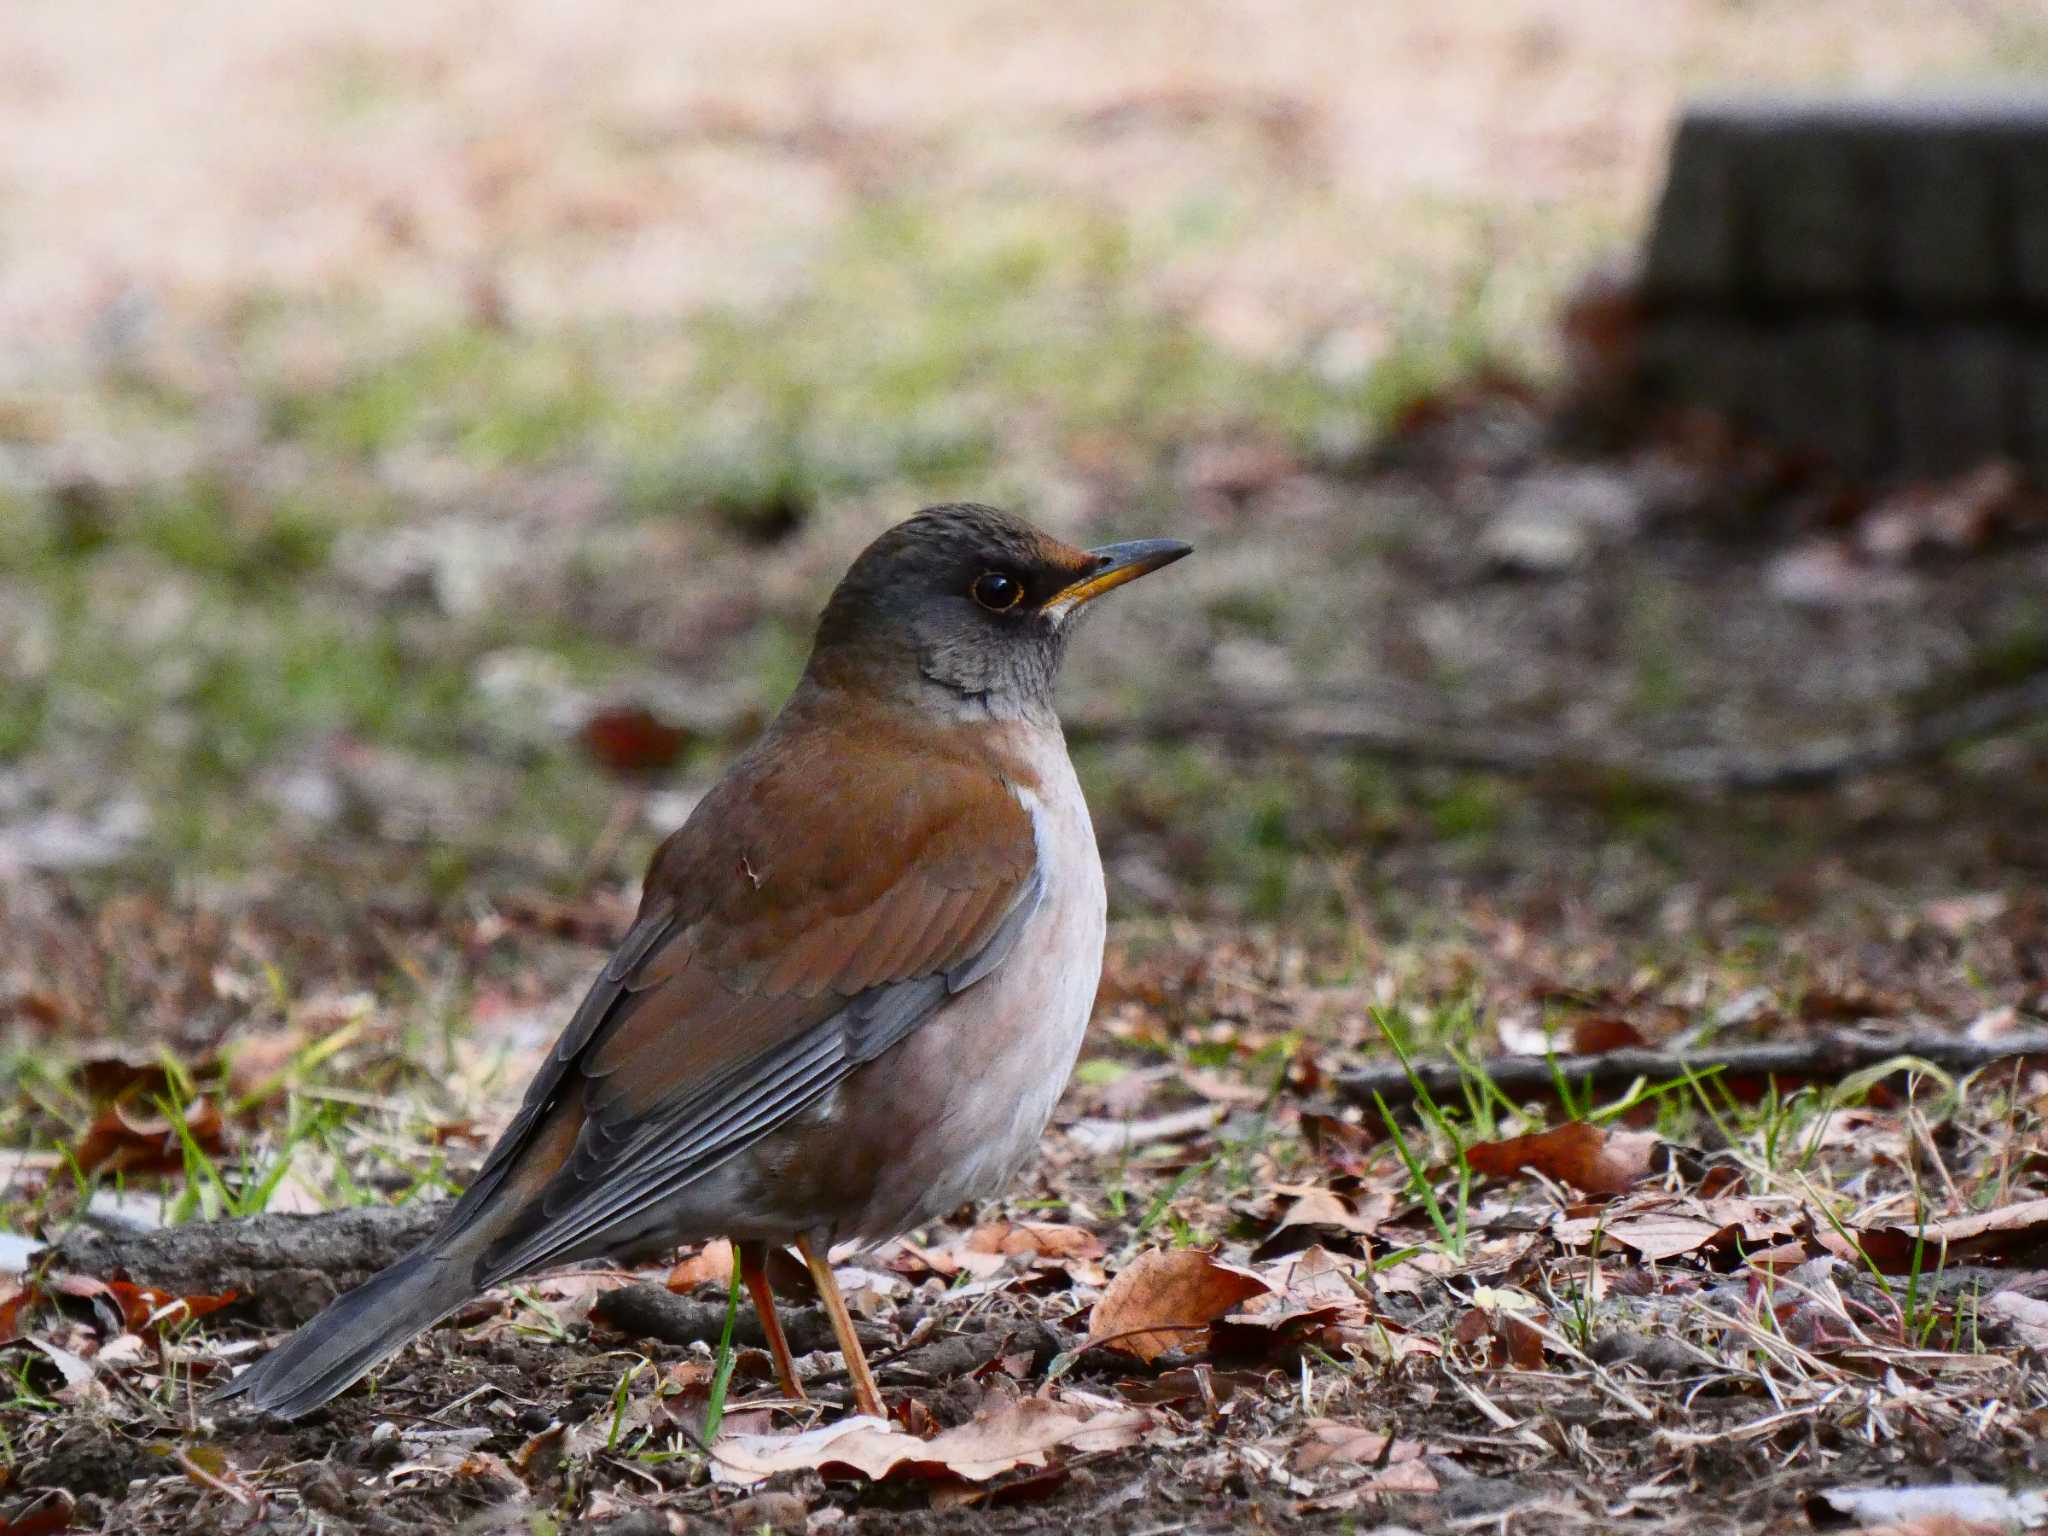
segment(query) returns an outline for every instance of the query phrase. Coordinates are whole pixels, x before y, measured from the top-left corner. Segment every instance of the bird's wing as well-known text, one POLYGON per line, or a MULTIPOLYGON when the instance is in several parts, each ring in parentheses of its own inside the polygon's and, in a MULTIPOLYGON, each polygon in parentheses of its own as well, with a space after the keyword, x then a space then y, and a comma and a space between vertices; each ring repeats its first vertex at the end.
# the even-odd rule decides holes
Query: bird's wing
POLYGON ((874 1058, 1003 961, 1043 894, 1032 821, 1014 788, 983 761, 934 755, 906 773, 900 755, 841 753, 838 774, 821 777, 798 750, 742 762, 655 857, 639 919, 598 979, 530 1088, 520 1112, 451 1216, 450 1230, 480 1219, 491 1236, 476 1266, 479 1284, 533 1269, 596 1245, 620 1222, 715 1167, 803 1109, 861 1063, 874 1058), (814 802, 823 784, 830 811, 814 802))

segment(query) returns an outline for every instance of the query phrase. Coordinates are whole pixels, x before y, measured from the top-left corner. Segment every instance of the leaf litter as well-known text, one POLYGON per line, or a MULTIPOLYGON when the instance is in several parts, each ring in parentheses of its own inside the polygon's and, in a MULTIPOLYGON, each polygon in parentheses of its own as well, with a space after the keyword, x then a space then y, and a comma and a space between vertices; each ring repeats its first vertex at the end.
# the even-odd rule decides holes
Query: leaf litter
MULTIPOLYGON (((1233 1489, 1278 1525, 1370 1509, 1419 1521, 1470 1498, 1566 1499, 1568 1466, 1648 1523, 1672 1514, 1671 1487, 1770 1457, 1779 1486, 1811 1502, 1893 1465, 2008 1466, 2048 1423, 2038 1365, 2048 1357, 2048 1172, 2028 1149, 2048 1084, 2035 1067, 1881 1094, 1808 1088, 1784 1104, 1700 1085, 1665 1085, 1654 1127, 1631 1104, 1501 1104, 1475 1078, 1468 1103, 1373 1124, 1329 1096, 1333 1066, 1378 1035, 1369 1015, 1319 1000, 1316 972, 1278 949, 1236 948, 1222 964, 1122 953, 1122 984, 1151 998, 1112 1011, 1098 1049, 1134 1070, 1086 1073, 1041 1164, 1007 1207, 841 1261, 893 1413, 887 1422, 846 1418, 843 1367, 792 1262, 772 1265, 812 1404, 787 1404, 746 1328, 722 1430, 701 1443, 731 1252, 714 1242, 651 1271, 589 1270, 540 1278, 467 1308, 310 1426, 264 1432, 223 1459, 196 1395, 255 1350, 236 1291, 168 1287, 147 1274, 25 1271, 0 1301, 8 1359, 46 1410, 21 1430, 30 1445, 68 1412, 126 1410, 133 1422, 97 1447, 171 1519, 308 1496, 285 1445, 336 1447, 351 1480, 423 1513, 449 1497, 548 1500, 575 1484, 590 1515, 776 1497, 864 1518, 885 1498, 1014 1510, 1173 1467, 1171 1487, 1233 1489), (688 1304, 673 1336, 601 1326, 595 1302, 649 1281, 688 1304), (1194 1041, 1207 1065, 1197 1081, 1141 1063, 1194 1041), (1171 1131, 1102 1140, 1089 1128, 1105 1122, 1171 1131), (1662 1482, 1622 1477, 1647 1454, 1662 1482)), ((78 1101, 82 1133, 118 1111, 131 1161, 100 1173, 134 1197, 181 1182, 190 1152, 163 1110, 178 1084, 96 1064, 78 1101)), ((308 1188, 366 1173, 393 1148, 461 1170, 488 1142, 490 1109, 436 1103, 382 1131, 294 1153, 308 1188)), ((226 1159, 229 1133, 267 1147, 296 1088, 214 1137, 211 1095, 182 1110, 200 1155, 226 1159)), ((303 1083, 341 1082, 389 1047, 378 1024, 357 1028, 303 1083)), ((22 1160, 17 1175, 60 1220, 71 1199, 62 1162, 22 1160)), ((74 1472, 59 1440, 19 1485, 22 1514, 74 1472)), ((1667 1002, 1586 993, 1668 1029, 1667 1002)), ((1427 969, 1406 974, 1395 993, 1432 987, 1427 969)), ((263 1174, 221 1163, 223 1185, 263 1174)))

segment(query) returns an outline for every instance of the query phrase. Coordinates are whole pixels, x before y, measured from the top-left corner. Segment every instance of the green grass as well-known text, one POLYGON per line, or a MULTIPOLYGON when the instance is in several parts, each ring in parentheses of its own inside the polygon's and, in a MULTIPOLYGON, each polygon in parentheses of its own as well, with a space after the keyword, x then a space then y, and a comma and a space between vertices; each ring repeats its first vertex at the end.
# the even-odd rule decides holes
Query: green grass
MULTIPOLYGON (((1257 363, 1229 354, 1148 294, 1143 276, 1206 226, 1133 230, 1073 200, 1018 189, 963 208, 906 202, 866 209, 847 224, 805 288, 763 308, 703 313, 662 324, 529 331, 462 324, 391 346, 326 376, 282 364, 297 316, 252 307, 239 337, 244 386, 264 404, 270 450, 297 456, 282 482, 223 462, 168 481, 0 496, 0 580, 35 600, 38 664, 18 680, 6 676, 11 635, 0 626, 0 674, 13 695, 0 718, 0 761, 42 761, 59 748, 114 765, 154 812, 149 850, 178 867, 228 874, 260 863, 278 830, 276 813, 253 789, 268 770, 341 740, 394 748, 462 771, 495 757, 514 786, 499 815, 524 825, 553 822, 557 847, 588 846, 615 792, 567 745, 509 741, 473 688, 476 658, 495 647, 536 647, 564 656, 579 680, 603 680, 653 661, 635 645, 594 645, 577 600, 444 615, 415 600, 379 600, 341 582, 335 556, 413 515, 384 469, 408 455, 517 479, 568 466, 595 477, 612 523, 681 518, 736 549, 772 542, 828 505, 886 492, 891 506, 961 495, 1033 504, 1047 468, 1107 449, 1143 501, 1173 502, 1172 456, 1190 436, 1242 429, 1279 437, 1308 454, 1330 420, 1374 421, 1414 386, 1371 376, 1333 384, 1305 360, 1257 363)), ((1306 900, 1291 842, 1312 835, 1285 777, 1232 799, 1231 824, 1215 840, 1214 877, 1242 890, 1254 915, 1279 916, 1306 900)), ((803 598, 748 615, 721 660, 775 699, 793 681, 807 645, 803 598)), ((119 391, 120 420, 139 431, 190 431, 194 401, 136 384, 119 391)), ((1256 588, 1218 600, 1224 623, 1271 636, 1285 606, 1256 588)), ((452 887, 464 876, 459 852, 429 881, 452 887)))
POLYGON ((1142 274, 1171 251, 1172 234, 1146 237, 1078 203, 1019 194, 966 209, 894 202, 858 212, 818 264, 813 285, 766 309, 712 311, 665 324, 537 334, 459 326, 321 385, 282 379, 273 386, 269 419, 274 434, 334 457, 365 461, 420 445, 490 468, 593 462, 615 477, 628 503, 653 513, 709 513, 745 528, 757 509, 903 484, 925 497, 1018 490, 1020 428, 1038 451, 1087 438, 1118 440, 1140 467, 1196 429, 1254 425, 1308 445, 1329 419, 1378 420, 1423 386, 1407 354, 1391 375, 1332 384, 1307 364, 1254 364, 1222 351, 1183 319, 1143 297, 1142 274))

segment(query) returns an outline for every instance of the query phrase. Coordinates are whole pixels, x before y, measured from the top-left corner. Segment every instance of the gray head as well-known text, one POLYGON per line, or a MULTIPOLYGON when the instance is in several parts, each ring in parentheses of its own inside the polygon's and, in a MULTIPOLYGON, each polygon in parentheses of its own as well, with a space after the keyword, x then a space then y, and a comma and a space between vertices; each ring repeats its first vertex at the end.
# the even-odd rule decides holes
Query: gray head
POLYGON ((948 693, 999 715, 1021 715, 1048 707, 1074 619, 1095 597, 1187 554, 1191 546, 1173 540, 1143 540, 1086 550, 1053 538, 1013 515, 982 505, 954 504, 928 508, 883 533, 861 553, 833 593, 820 622, 807 676, 819 684, 910 696, 948 693))

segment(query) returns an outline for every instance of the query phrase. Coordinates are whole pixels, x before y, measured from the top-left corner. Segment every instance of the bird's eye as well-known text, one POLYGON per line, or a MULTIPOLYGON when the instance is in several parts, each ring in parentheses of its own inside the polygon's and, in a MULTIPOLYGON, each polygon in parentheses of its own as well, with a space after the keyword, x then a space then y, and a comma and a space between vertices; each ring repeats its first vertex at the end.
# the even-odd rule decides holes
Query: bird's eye
POLYGON ((1003 612, 1015 607, 1023 595, 1022 585, 1012 577, 996 572, 986 572, 976 578, 971 588, 971 595, 978 604, 993 612, 1003 612))

